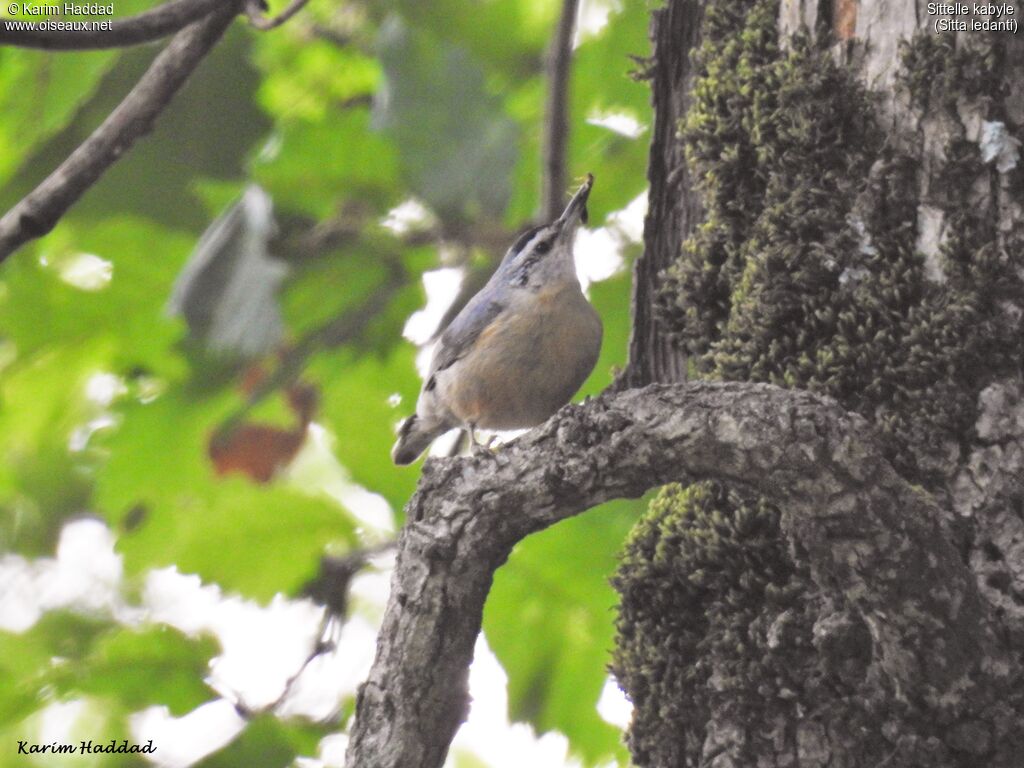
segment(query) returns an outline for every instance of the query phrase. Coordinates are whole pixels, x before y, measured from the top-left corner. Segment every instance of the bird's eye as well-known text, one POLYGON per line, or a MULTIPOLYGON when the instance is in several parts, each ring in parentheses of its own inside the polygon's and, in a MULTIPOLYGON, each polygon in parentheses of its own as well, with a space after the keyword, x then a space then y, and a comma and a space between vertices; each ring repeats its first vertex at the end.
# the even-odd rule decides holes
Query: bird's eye
POLYGON ((536 253, 543 255, 549 252, 552 246, 552 239, 550 239, 539 242, 534 249, 536 253))

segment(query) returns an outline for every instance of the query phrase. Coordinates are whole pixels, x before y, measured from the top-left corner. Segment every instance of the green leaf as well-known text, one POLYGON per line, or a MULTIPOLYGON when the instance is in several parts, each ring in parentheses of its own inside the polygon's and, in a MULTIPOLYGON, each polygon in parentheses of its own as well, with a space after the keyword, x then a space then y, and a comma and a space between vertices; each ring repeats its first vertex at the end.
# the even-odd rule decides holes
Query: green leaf
POLYGON ((97 639, 114 626, 110 620, 89 618, 66 611, 55 611, 44 615, 36 624, 24 633, 11 633, 0 631, 0 688, 0 729, 17 723, 42 706, 50 695, 48 689, 62 669, 71 667, 87 657, 97 639))
MULTIPOLYGON (((650 13, 645 2, 622 3, 622 8, 610 13, 607 24, 595 35, 584 40, 574 52, 572 103, 574 114, 583 119, 594 109, 628 112, 642 122, 649 124, 651 118, 650 91, 646 84, 630 77, 639 65, 632 57, 645 57, 649 55, 651 46, 648 36, 650 13)), ((646 149, 648 141, 639 140, 646 149)), ((643 176, 644 165, 639 170, 643 176)))
POLYGON ((645 505, 638 501, 611 502, 530 537, 518 544, 507 564, 498 570, 485 608, 484 627, 488 642, 509 675, 509 705, 511 718, 528 721, 540 731, 559 730, 568 736, 572 750, 594 765, 612 756, 624 757, 618 730, 601 719, 595 708, 605 682, 613 644, 613 609, 617 601, 609 582, 623 541, 645 505))
POLYGON ((343 47, 323 39, 311 39, 289 24, 278 32, 260 37, 255 48, 255 61, 263 73, 258 93, 260 103, 268 114, 286 116, 291 120, 321 121, 331 113, 372 94, 379 86, 381 75, 379 62, 375 58, 350 47, 343 47))
POLYGON ((608 280, 591 284, 588 290, 590 303, 594 306, 602 320, 603 334, 600 356, 594 370, 584 383, 576 399, 586 396, 596 396, 612 383, 618 370, 626 366, 631 322, 630 318, 631 284, 630 274, 626 272, 608 280))
MULTIPOLYGON (((254 145, 264 138, 270 123, 254 103, 259 76, 247 60, 251 36, 235 24, 211 52, 155 122, 152 132, 141 139, 87 191, 66 216, 73 221, 96 221, 118 213, 142 216, 172 228, 187 228, 199 233, 208 221, 208 213, 191 188, 197 178, 239 178, 254 145)), ((92 95, 59 131, 38 144, 8 183, 0 182, 0 210, 6 210, 52 172, 110 113, 138 81, 157 53, 153 46, 139 46, 124 50, 92 95)), ((87 68, 91 57, 108 53, 49 53, 67 75, 64 87, 73 92, 77 67, 87 68)), ((25 97, 36 90, 29 84, 10 96, 19 103, 36 104, 36 100, 25 97)), ((33 127, 22 125, 23 135, 31 136, 33 127)), ((45 79, 45 69, 35 69, 32 74, 45 79)), ((5 155, 0 144, 0 159, 5 155)))
POLYGON ((109 346, 100 342, 84 342, 76 348, 57 348, 17 360, 6 369, 0 382, 0 547, 16 547, 20 552, 37 554, 49 552, 62 522, 70 516, 81 512, 87 502, 90 484, 89 470, 96 458, 88 453, 71 453, 69 444, 73 431, 95 415, 97 408, 85 400, 86 382, 92 374, 103 368, 109 354, 109 346))
POLYGON ((623 208, 645 190, 646 182, 642 174, 636 173, 637 169, 645 168, 648 151, 647 144, 642 138, 632 139, 619 135, 603 127, 586 124, 578 126, 571 144, 569 167, 584 172, 592 172, 595 177, 595 192, 588 203, 593 223, 601 223, 606 215, 623 208))
POLYGON ((66 695, 85 694, 117 700, 125 707, 134 710, 156 704, 166 705, 173 714, 180 717, 210 698, 211 692, 203 682, 209 660, 218 650, 217 643, 210 638, 190 639, 174 629, 163 626, 150 626, 138 629, 123 628, 103 634, 80 664, 64 666, 62 674, 56 675, 56 688, 66 695))
MULTIPOLYGON (((296 743, 297 729, 279 721, 271 716, 260 716, 249 722, 244 730, 232 743, 196 764, 197 768, 237 768, 245 766, 257 766, 261 768, 285 768, 292 765, 295 757, 302 751, 296 743)), ((306 746, 309 740, 301 739, 302 746, 306 746)))
MULTIPOLYGON (((361 242, 333 252, 328 256, 300 266, 293 273, 283 297, 283 310, 288 326, 297 338, 334 319, 347 310, 362 303, 387 280, 387 268, 382 262, 383 254, 368 242, 361 242), (332 286, 329 296, 325 296, 324 285, 332 286)), ((392 337, 396 344, 400 338, 401 326, 392 337)))
POLYGON ((399 9, 412 26, 429 31, 438 37, 466 47, 476 59, 485 63, 498 76, 522 76, 537 72, 541 66, 541 58, 550 38, 557 15, 558 5, 544 0, 490 0, 486 4, 471 0, 437 0, 428 4, 415 0, 401 0, 397 2, 376 2, 384 14, 399 9))
POLYGON ((118 549, 124 554, 126 567, 132 573, 169 565, 257 599, 266 599, 278 592, 293 592, 317 571, 320 556, 330 543, 355 541, 352 521, 345 511, 325 497, 311 496, 277 482, 261 486, 237 475, 217 477, 207 455, 207 440, 235 400, 231 396, 205 397, 201 393, 184 388, 171 390, 152 403, 125 405, 123 425, 103 443, 111 458, 98 472, 95 505, 113 525, 130 527, 119 536, 118 549))
POLYGON ((645 189, 649 139, 649 130, 635 139, 620 135, 607 128, 590 124, 586 120, 594 116, 619 113, 627 115, 649 127, 653 119, 649 102, 649 90, 644 83, 633 80, 628 74, 638 66, 629 56, 647 56, 650 52, 648 35, 649 13, 645 2, 630 2, 611 14, 607 24, 598 35, 583 42, 575 52, 570 93, 571 113, 577 118, 572 128, 568 166, 575 173, 592 172, 595 176, 595 193, 591 199, 590 210, 593 221, 600 222, 608 213, 621 209, 645 189))
POLYGON ((282 123, 272 141, 272 150, 252 164, 252 176, 271 194, 276 207, 322 219, 330 218, 348 200, 375 207, 383 213, 387 207, 400 201, 400 192, 395 188, 396 164, 394 147, 385 137, 369 130, 369 109, 351 108, 343 110, 332 109, 319 121, 293 120, 282 123))
POLYGON ((320 381, 323 388, 323 414, 337 438, 336 452, 340 461, 351 472, 355 482, 383 495, 395 510, 401 510, 413 492, 418 478, 418 469, 398 468, 391 463, 390 454, 397 423, 413 410, 420 383, 415 371, 413 346, 401 343, 385 356, 355 356, 350 352, 343 351, 315 360, 309 373, 320 381), (395 393, 401 398, 400 405, 394 407, 389 400, 395 393))
MULTIPOLYGON (((644 2, 630 2, 610 14, 607 24, 595 35, 584 40, 574 52, 570 85, 570 122, 567 170, 570 180, 591 171, 595 176, 595 191, 590 200, 591 221, 597 224, 609 213, 621 209, 645 189, 649 131, 636 138, 628 138, 587 122, 591 117, 618 114, 628 115, 649 129, 653 119, 646 85, 633 79, 629 73, 638 67, 630 56, 647 56, 650 52, 647 30, 650 15, 644 2)), ((509 226, 517 226, 537 213, 537 189, 540 185, 541 153, 546 83, 542 77, 534 76, 510 83, 505 92, 507 108, 520 125, 520 158, 515 170, 512 198, 505 218, 509 226)))
POLYGON ((26 249, 8 262, 0 276, 0 329, 14 341, 21 356, 66 344, 71 350, 103 338, 111 352, 108 364, 119 372, 142 367, 153 373, 174 373, 182 368, 172 346, 182 335, 181 323, 166 316, 165 305, 176 274, 194 244, 193 237, 166 229, 147 220, 131 217, 113 216, 95 225, 63 223, 45 243, 26 249), (84 290, 66 282, 60 275, 84 253, 95 255, 110 263, 110 283, 95 290, 84 290))
POLYGON ((34 149, 63 127, 71 119, 80 103, 89 98, 98 86, 101 79, 118 58, 117 51, 99 51, 79 54, 75 57, 2 45, 0 49, 0 189, 5 186, 20 164, 34 149))
POLYGON ((505 114, 501 100, 486 90, 485 73, 477 60, 463 48, 408 25, 397 16, 391 16, 381 28, 378 45, 387 83, 386 97, 377 101, 375 122, 396 142, 405 175, 413 191, 446 221, 474 220, 484 214, 497 215, 504 211, 510 192, 509 180, 516 161, 516 126, 505 114))

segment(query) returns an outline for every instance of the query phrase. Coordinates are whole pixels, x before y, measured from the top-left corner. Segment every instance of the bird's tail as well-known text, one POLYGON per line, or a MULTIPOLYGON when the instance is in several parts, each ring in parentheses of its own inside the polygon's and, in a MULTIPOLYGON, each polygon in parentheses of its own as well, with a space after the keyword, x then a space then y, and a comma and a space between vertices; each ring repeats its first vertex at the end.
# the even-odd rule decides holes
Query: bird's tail
POLYGON ((391 454, 393 462, 397 465, 407 465, 416 460, 428 447, 432 441, 445 430, 435 428, 429 429, 417 415, 413 414, 403 422, 399 430, 398 438, 393 446, 391 454))

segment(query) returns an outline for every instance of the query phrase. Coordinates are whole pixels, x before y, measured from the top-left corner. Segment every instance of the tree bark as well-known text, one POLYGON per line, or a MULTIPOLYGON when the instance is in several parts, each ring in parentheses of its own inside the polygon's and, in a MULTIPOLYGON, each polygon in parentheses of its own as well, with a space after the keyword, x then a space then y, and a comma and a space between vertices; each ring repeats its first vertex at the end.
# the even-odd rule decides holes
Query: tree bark
MULTIPOLYGON (((645 745, 677 737, 680 748, 636 757, 638 764, 770 768, 794 765, 837 768, 881 764, 889 766, 1018 766, 1024 737, 1019 671, 972 699, 936 699, 928 681, 938 670, 922 670, 918 688, 875 676, 879 637, 876 619, 844 589, 836 597, 834 576, 821 570, 814 552, 786 545, 808 541, 794 535, 791 511, 779 504, 784 513, 781 554, 798 573, 811 564, 794 612, 758 614, 772 630, 753 629, 729 650, 755 671, 747 678, 729 677, 735 658, 715 658, 714 643, 725 641, 694 628, 696 656, 678 659, 679 668, 700 664, 714 671, 687 690, 686 717, 665 715, 678 703, 657 696, 680 684, 660 658, 637 658, 642 641, 635 642, 630 659, 673 682, 643 693, 651 699, 642 734, 645 745), (866 628, 873 635, 874 653, 841 670, 829 644, 843 644, 866 628), (784 685, 773 675, 781 663, 802 685, 784 685)), ((781 0, 778 23, 784 38, 808 30, 830 46, 829 53, 873 93, 886 150, 918 161, 911 214, 899 222, 916 235, 915 259, 922 255, 929 280, 955 305, 966 280, 947 247, 965 232, 963 219, 972 218, 995 237, 984 246, 996 254, 1002 276, 1024 275, 1024 225, 1019 147, 1024 116, 1024 38, 1007 31, 995 38, 976 32, 934 34, 926 2, 899 3, 881 0, 781 0), (909 72, 931 96, 922 107, 908 91, 904 53, 920 40, 950 45, 920 73, 909 72), (1010 136, 1001 169, 995 156, 984 161, 985 132, 1001 128, 1010 136), (950 167, 959 162, 961 176, 950 181, 950 167)), ((947 527, 943 535, 958 548, 982 600, 978 608, 1009 649, 1024 640, 1024 386, 1018 362, 1008 370, 981 367, 964 373, 965 390, 976 380, 977 420, 963 435, 909 444, 904 451, 915 458, 933 498, 932 517, 947 527)), ((681 193, 653 185, 646 234, 673 232, 679 221, 672 207, 681 193)), ((690 84, 667 68, 653 68, 655 101, 685 100, 690 84)), ((1020 336, 1024 297, 1019 293, 990 299, 1000 309, 999 329, 1020 336)), ((711 593, 691 608, 728 613, 747 586, 737 577, 731 593, 711 593)), ((682 569, 634 586, 637 593, 671 593, 676 579, 690 576, 682 569)), ((680 144, 675 134, 655 132, 651 158, 671 157, 680 144)), ((868 573, 900 567, 910 579, 920 563, 896 560, 887 566, 877 561, 868 573)), ((669 0, 661 18, 690 12, 689 0, 669 0)), ((630 628, 637 636, 660 622, 657 611, 630 628)), ((846 547, 842 524, 830 531, 836 556, 846 547)), ((897 381, 905 390, 931 391, 931 382, 897 381)), ((787 351, 814 359, 816 349, 796 344, 787 351)), ((949 348, 964 342, 955 331, 938 341, 949 348)), ((979 247, 958 257, 969 263, 983 261, 979 247)), ((931 631, 948 639, 955 631, 938 622, 931 631)), ((874 608, 892 615, 911 608, 879 605, 874 608)), ((671 528, 666 546, 687 531, 671 528)), ((665 564, 650 560, 647 577, 665 564)), ((644 259, 655 252, 654 240, 648 240, 644 259)), ((644 321, 638 314, 634 334, 641 334, 644 321)), ((818 233, 816 243, 827 243, 827 233, 818 233)), ((870 337, 855 341, 870 348, 870 337)), ((639 342, 631 342, 631 362, 639 342)))
POLYGON ((569 88, 573 50, 572 46, 579 0, 563 0, 559 21, 549 47, 546 64, 547 91, 542 145, 543 169, 541 176, 541 199, 540 222, 552 221, 559 216, 566 202, 566 159, 569 136, 569 88))
POLYGON ((693 72, 689 55, 698 42, 703 5, 695 0, 670 4, 652 13, 651 33, 653 53, 647 75, 651 79, 654 116, 653 133, 647 174, 649 182, 648 207, 644 228, 644 252, 634 265, 631 332, 628 365, 621 383, 634 387, 656 382, 666 383, 686 381, 686 356, 672 344, 658 318, 654 304, 662 270, 676 261, 683 242, 700 222, 701 208, 685 159, 683 143, 678 134, 678 126, 689 105, 693 72))
POLYGON ((493 456, 428 461, 418 490, 407 506, 390 596, 371 673, 359 693, 346 766, 429 768, 442 765, 450 742, 468 710, 467 674, 493 575, 520 539, 606 500, 637 496, 664 483, 716 479, 756 490, 786 510, 783 529, 807 554, 816 579, 837 589, 871 623, 875 655, 896 689, 939 708, 993 701, 1018 679, 1019 666, 996 636, 972 575, 950 542, 932 497, 904 482, 884 460, 865 421, 842 410, 834 401, 766 385, 699 382, 686 385, 656 385, 602 396, 582 406, 567 406, 553 419, 493 456))
MULTIPOLYGON (((852 39, 835 47, 835 53, 879 98, 880 118, 892 141, 922 152, 924 162, 918 181, 921 191, 917 214, 918 245, 934 281, 947 281, 940 250, 953 229, 952 215, 935 201, 946 193, 942 171, 948 146, 966 140, 980 153, 985 120, 1004 122, 1019 137, 1024 121, 1024 37, 1010 32, 992 33, 1003 48, 998 65, 1007 88, 1001 99, 976 99, 967 91, 957 98, 954 111, 933 103, 920 112, 906 97, 899 84, 901 49, 917 34, 953 39, 956 51, 970 51, 985 43, 984 32, 935 32, 926 0, 898 4, 884 0, 845 0, 841 10, 819 0, 783 0, 779 23, 783 33, 795 33, 801 23, 844 41, 843 29, 853 29, 852 39), (817 24, 822 13, 828 24, 817 24)), ((974 532, 970 558, 980 589, 1004 618, 1006 629, 1024 638, 1024 433, 1024 378, 1019 374, 993 383, 980 393, 974 438, 965 446, 946 445, 946 460, 937 467, 945 482, 929 489, 947 502, 959 519, 968 520, 974 532)), ((990 172, 970 182, 971 206, 990 223, 1009 270, 1024 274, 1024 208, 1020 192, 1020 158, 1014 171, 998 172, 994 160, 987 164, 990 172)), ((1019 329, 1024 309, 1024 295, 1004 301, 1005 322, 1019 329)))
POLYGON ((113 20, 109 29, 98 30, 54 31, 32 30, 12 30, 0 25, 0 45, 52 50, 94 50, 137 45, 160 39, 200 20, 220 7, 222 0, 172 0, 164 4, 130 17, 113 20))

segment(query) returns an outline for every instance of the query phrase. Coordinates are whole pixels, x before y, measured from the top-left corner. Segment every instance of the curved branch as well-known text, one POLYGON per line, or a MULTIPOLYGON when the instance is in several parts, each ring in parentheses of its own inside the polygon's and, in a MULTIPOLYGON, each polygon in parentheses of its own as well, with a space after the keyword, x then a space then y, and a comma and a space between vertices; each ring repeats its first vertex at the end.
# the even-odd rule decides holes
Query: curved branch
POLYGON ((11 30, 0 24, 0 44, 28 48, 67 51, 104 49, 137 45, 163 38, 208 15, 224 5, 223 0, 172 0, 160 6, 127 18, 112 21, 109 29, 74 31, 46 30, 11 30))
POLYGON ((239 2, 232 0, 199 22, 180 31, 160 53, 127 96, 92 134, 50 175, 0 219, 0 262, 23 244, 50 231, 65 212, 119 158, 142 136, 151 130, 154 121, 225 31, 238 10, 239 2))
POLYGON ((360 693, 346 763, 351 768, 441 767, 450 741, 468 709, 467 674, 493 574, 521 538, 602 502, 620 497, 638 497, 649 489, 672 481, 716 479, 757 490, 782 508, 784 531, 806 551, 818 582, 840 591, 865 617, 874 635, 876 657, 897 688, 938 709, 996 698, 1018 671, 996 640, 973 577, 950 542, 933 498, 907 485, 881 457, 865 420, 844 412, 837 403, 807 393, 763 385, 699 382, 685 385, 656 385, 604 395, 582 406, 567 406, 554 418, 492 457, 433 460, 426 463, 419 489, 409 503, 375 663, 360 693))
POLYGON ((547 100, 545 113, 541 202, 542 207, 540 220, 546 222, 558 217, 565 203, 566 182, 566 156, 569 131, 568 106, 568 90, 572 52, 573 35, 579 0, 564 0, 557 28, 548 53, 547 68, 547 100))

